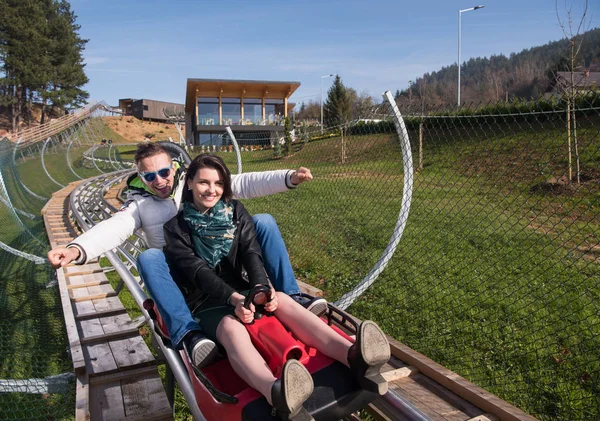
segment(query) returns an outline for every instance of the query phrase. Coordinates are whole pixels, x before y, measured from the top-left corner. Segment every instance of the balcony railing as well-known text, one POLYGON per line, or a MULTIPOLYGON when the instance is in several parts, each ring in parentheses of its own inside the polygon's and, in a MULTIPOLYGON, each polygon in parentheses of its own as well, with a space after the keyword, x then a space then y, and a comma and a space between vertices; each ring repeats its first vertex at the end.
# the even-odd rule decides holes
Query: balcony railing
MULTIPOLYGON (((256 119, 240 118, 239 119, 228 117, 223 117, 220 125, 227 125, 232 126, 241 125, 245 125, 252 126, 250 125, 261 126, 279 126, 284 124, 284 116, 275 116, 271 115, 264 119, 260 118, 256 119)), ((219 125, 219 119, 212 117, 200 117, 198 120, 198 126, 206 126, 219 125)))

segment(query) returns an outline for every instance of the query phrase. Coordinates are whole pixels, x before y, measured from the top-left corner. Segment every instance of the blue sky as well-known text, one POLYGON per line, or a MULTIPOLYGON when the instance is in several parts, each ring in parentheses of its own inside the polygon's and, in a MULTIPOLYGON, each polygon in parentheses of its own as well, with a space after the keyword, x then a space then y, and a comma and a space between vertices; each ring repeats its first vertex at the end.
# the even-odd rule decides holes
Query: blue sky
MULTIPOLYGON (((505 55, 562 38, 556 15, 555 0, 487 0, 353 1, 285 1, 267 0, 261 1, 147 0, 143 2, 128 0, 70 0, 81 27, 80 35, 89 40, 84 54, 89 82, 86 86, 92 100, 101 100, 116 105, 119 98, 143 98, 184 103, 186 78, 213 78, 299 81, 302 85, 291 98, 295 102, 319 101, 321 76, 333 73, 339 73, 344 83, 360 92, 365 91, 378 99, 383 91, 407 88, 408 81, 457 62, 458 10, 481 4, 486 8, 462 14, 462 59, 501 53, 505 55)), ((589 28, 600 27, 600 1, 590 0, 588 15, 589 28)), ((578 9, 584 0, 573 0, 575 17, 578 9)), ((327 90, 333 78, 323 79, 323 92, 327 90)), ((560 11, 564 12, 565 0, 558 0, 560 11)))

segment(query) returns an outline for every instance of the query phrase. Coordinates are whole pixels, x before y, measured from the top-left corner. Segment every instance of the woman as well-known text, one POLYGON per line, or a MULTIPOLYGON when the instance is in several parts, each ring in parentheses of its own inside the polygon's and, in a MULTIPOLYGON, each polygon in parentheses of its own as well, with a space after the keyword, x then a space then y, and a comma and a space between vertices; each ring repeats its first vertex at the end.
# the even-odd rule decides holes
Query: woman
MULTIPOLYGON (((182 211, 165 225, 165 253, 175 279, 185 291, 196 288, 202 291, 199 308, 201 321, 207 335, 219 341, 226 350, 231 366, 244 381, 264 395, 282 419, 312 419, 302 404, 313 392, 312 377, 302 364, 295 360, 286 361, 280 379, 276 379, 265 361, 254 347, 244 324, 254 320, 254 306, 247 310, 243 305, 245 297, 239 292, 261 284, 268 286, 260 248, 255 239, 255 230, 250 216, 241 203, 232 199, 230 173, 222 160, 215 155, 201 154, 190 163, 186 178, 187 189, 183 197, 184 205, 182 211), (247 270, 248 282, 242 278, 242 269, 247 270)), ((362 388, 383 394, 387 391, 387 384, 378 371, 391 355, 386 337, 375 323, 366 321, 361 324, 355 345, 339 335, 314 315, 286 295, 271 289, 270 302, 264 296, 256 298, 257 304, 264 304, 266 311, 274 312, 275 316, 305 344, 350 367, 362 388)))

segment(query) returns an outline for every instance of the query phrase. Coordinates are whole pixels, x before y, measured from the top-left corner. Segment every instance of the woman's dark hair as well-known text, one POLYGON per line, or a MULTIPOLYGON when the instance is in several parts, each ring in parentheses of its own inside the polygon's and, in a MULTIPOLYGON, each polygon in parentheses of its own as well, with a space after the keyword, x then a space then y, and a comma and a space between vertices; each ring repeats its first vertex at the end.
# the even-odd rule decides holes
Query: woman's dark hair
POLYGON ((233 195, 231 185, 231 175, 229 170, 221 158, 212 154, 201 154, 192 160, 188 168, 185 179, 184 189, 182 197, 182 201, 193 202, 193 196, 192 191, 188 189, 188 180, 193 179, 198 171, 203 168, 208 168, 215 169, 219 174, 223 182, 223 192, 222 199, 226 202, 230 201, 233 195))

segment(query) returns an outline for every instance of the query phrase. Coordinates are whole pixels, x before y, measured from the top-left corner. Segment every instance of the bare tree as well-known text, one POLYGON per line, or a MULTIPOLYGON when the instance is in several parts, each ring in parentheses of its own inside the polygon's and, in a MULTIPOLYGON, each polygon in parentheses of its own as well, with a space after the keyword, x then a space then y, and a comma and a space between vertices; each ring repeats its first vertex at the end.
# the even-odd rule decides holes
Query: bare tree
POLYGON ((572 149, 574 148, 576 163, 576 172, 577 184, 580 184, 580 161, 577 137, 576 106, 577 87, 581 81, 576 79, 575 70, 577 66, 585 32, 589 26, 589 22, 587 18, 588 4, 588 0, 583 0, 583 8, 580 15, 573 10, 573 1, 564 0, 564 11, 559 11, 559 0, 556 0, 555 6, 558 22, 564 35, 569 41, 569 54, 566 58, 568 63, 569 78, 561 84, 557 76, 557 87, 562 90, 567 100, 567 132, 568 154, 568 174, 569 182, 572 181, 573 174, 572 149))
POLYGON ((318 121, 320 118, 320 103, 317 101, 311 100, 307 103, 305 103, 297 114, 296 117, 297 120, 305 120, 318 121))

